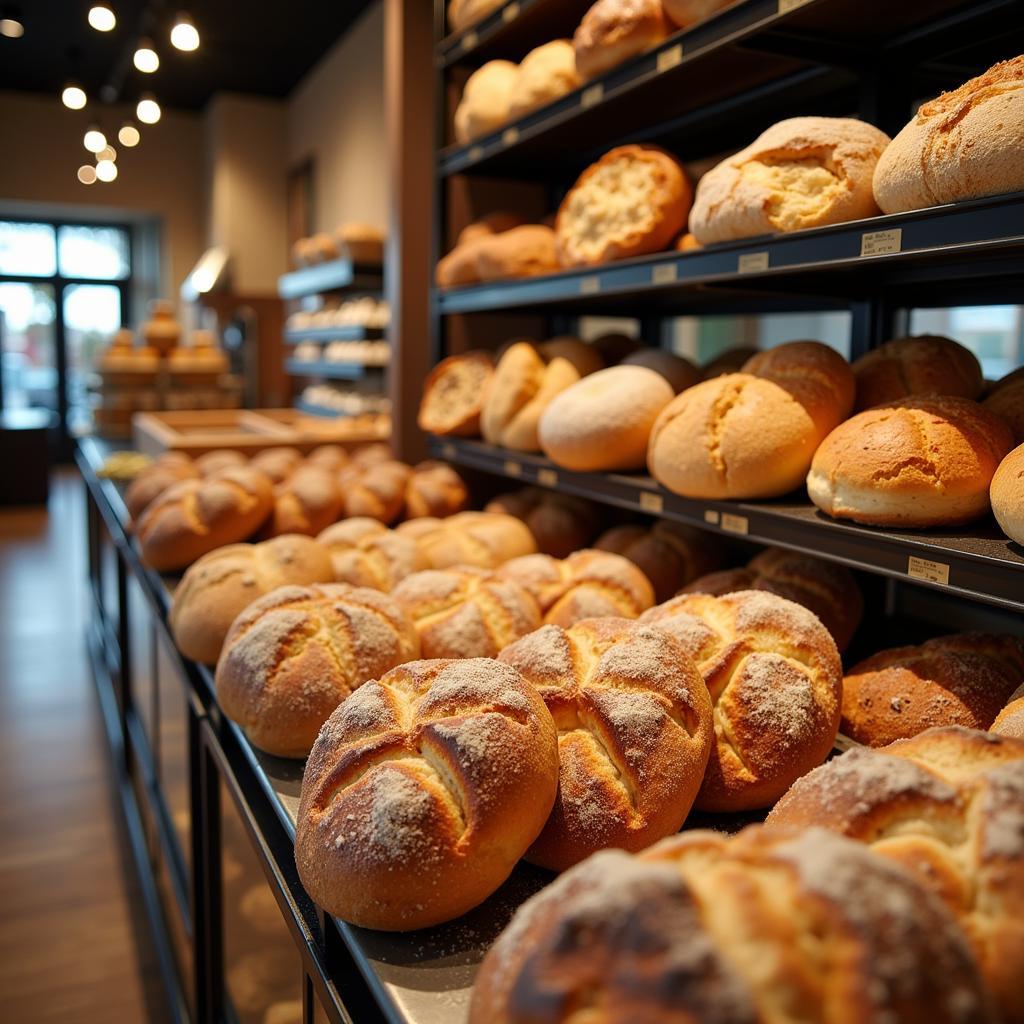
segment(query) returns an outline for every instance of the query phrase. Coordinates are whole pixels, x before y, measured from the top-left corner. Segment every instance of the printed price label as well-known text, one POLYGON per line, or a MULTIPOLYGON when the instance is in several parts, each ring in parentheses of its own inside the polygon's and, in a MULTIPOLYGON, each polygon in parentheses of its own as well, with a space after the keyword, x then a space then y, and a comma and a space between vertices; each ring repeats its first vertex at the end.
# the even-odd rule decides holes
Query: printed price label
POLYGON ((476 145, 470 148, 467 155, 470 161, 476 161, 482 158, 483 154, 483 147, 476 145))
POLYGON ((657 70, 660 74, 677 66, 681 63, 683 50, 681 43, 678 43, 668 49, 658 54, 657 61, 657 70))
POLYGON ((676 281, 678 276, 678 269, 675 263, 658 265, 652 268, 652 284, 658 285, 663 284, 672 283, 676 281))
POLYGON ((860 256, 865 257, 901 252, 902 229, 891 229, 889 230, 865 233, 862 237, 860 256))
POLYGON ((522 473, 522 466, 517 462, 510 460, 506 460, 503 467, 506 475, 514 477, 519 477, 522 473))
POLYGON ((475 47, 478 43, 478 36, 476 31, 470 31, 463 36, 460 46, 462 51, 465 52, 475 47))
POLYGON ((502 12, 502 19, 506 24, 513 21, 520 16, 520 6, 518 2, 513 2, 506 5, 502 12))
POLYGON ((950 567, 946 564, 914 556, 909 556, 907 574, 912 578, 945 585, 949 584, 950 567))
POLYGON ((442 444, 441 450, 442 458, 449 460, 455 459, 456 455, 456 449, 454 445, 449 443, 442 444))
POLYGON ((599 276, 584 277, 580 281, 580 294, 585 295, 598 294, 601 290, 601 280, 599 276))
POLYGON ((785 14, 801 7, 812 1, 810 0, 779 0, 778 9, 778 14, 785 14))
POLYGON ((556 471, 547 468, 543 468, 538 471, 538 482, 543 486, 552 488, 558 486, 558 476, 556 471))
POLYGON ((740 255, 738 262, 738 273, 750 273, 766 271, 769 267, 769 252, 758 252, 740 255))
POLYGON ((704 521, 711 525, 718 525, 720 521, 720 513, 716 510, 709 509, 704 511, 704 521))
POLYGON ((584 90, 581 95, 581 107, 585 109, 597 104, 603 100, 603 84, 598 83, 584 90))
POLYGON ((519 141, 519 129, 516 127, 510 127, 503 132, 502 136, 502 140, 505 145, 512 145, 519 141))
POLYGON ((642 510, 649 513, 660 514, 663 512, 663 499, 662 495, 655 492, 645 491, 641 491, 639 495, 639 503, 642 510))
POLYGON ((747 535, 749 524, 747 517, 724 512, 721 516, 721 526, 723 530, 738 534, 747 535))

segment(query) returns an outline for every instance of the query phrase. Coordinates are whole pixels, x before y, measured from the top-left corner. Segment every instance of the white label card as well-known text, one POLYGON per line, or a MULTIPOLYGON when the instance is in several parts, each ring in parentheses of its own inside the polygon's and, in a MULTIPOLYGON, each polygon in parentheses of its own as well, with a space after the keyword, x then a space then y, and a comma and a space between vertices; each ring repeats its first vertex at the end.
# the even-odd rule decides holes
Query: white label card
POLYGON ((483 148, 478 145, 471 147, 467 153, 469 160, 474 161, 481 159, 483 155, 483 148))
POLYGON ((449 460, 454 460, 457 454, 455 446, 449 443, 447 443, 442 445, 441 452, 443 458, 449 460))
POLYGON ((861 244, 861 257, 867 257, 900 252, 902 243, 902 229, 897 228, 889 230, 865 233, 862 237, 861 244))
POLYGON ((510 127, 503 132, 502 136, 502 140, 505 145, 512 145, 519 141, 519 129, 516 127, 510 127))
POLYGON ((463 52, 467 51, 475 47, 478 42, 478 36, 475 31, 471 31, 464 35, 460 45, 463 52))
POLYGON ((738 273, 753 273, 766 271, 769 267, 769 252, 758 252, 740 255, 738 262, 738 273))
POLYGON ((676 264, 671 263, 669 264, 662 264, 652 268, 652 284, 658 285, 672 283, 678 280, 678 269, 676 264))
POLYGON ((720 513, 716 510, 709 509, 704 511, 704 521, 709 524, 714 525, 718 525, 720 521, 720 513))
POLYGON ((599 83, 584 90, 581 95, 581 107, 585 109, 595 105, 603 100, 603 84, 599 83))
POLYGON ((681 63, 683 50, 682 43, 678 43, 668 49, 658 54, 657 61, 657 70, 660 74, 677 66, 681 63))
POLYGON ((502 18, 503 22, 508 23, 513 21, 520 16, 520 7, 518 2, 513 2, 506 5, 502 12, 502 18))
POLYGON ((543 468, 538 471, 538 482, 543 486, 552 488, 558 486, 558 475, 556 471, 547 468, 543 468))
POLYGON ((587 295, 598 294, 601 290, 601 280, 599 276, 589 276, 580 279, 580 294, 587 295))
POLYGON ((947 564, 914 556, 909 556, 907 573, 911 578, 944 585, 949 585, 950 568, 947 564))
POLYGON ((749 522, 747 517, 742 516, 730 513, 723 513, 721 516, 721 526, 723 530, 733 533, 745 535, 748 534, 749 522))
POLYGON ((522 465, 512 460, 505 460, 503 468, 507 476, 518 477, 522 474, 522 465))
POLYGON ((663 499, 662 495, 654 492, 646 491, 641 491, 639 495, 639 503, 642 510, 649 513, 660 514, 663 512, 663 499))

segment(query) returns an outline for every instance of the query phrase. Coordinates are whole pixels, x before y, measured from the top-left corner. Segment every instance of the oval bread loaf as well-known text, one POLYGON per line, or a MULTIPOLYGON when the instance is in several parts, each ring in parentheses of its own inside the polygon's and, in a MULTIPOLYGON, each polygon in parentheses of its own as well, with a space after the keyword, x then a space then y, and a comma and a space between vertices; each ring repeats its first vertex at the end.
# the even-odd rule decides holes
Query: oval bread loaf
POLYGON ((430 373, 426 379, 417 422, 422 431, 443 436, 476 437, 480 435, 480 418, 486 393, 494 374, 494 360, 489 352, 478 351, 451 356, 443 360, 430 373))
POLYGON ((990 497, 993 513, 1000 527, 1007 536, 1018 544, 1024 546, 1024 443, 1007 454, 998 467, 990 485, 990 497))
POLYGON ((574 35, 573 42, 577 71, 583 80, 594 78, 658 44, 668 35, 669 29, 660 0, 596 0, 584 16, 574 35))

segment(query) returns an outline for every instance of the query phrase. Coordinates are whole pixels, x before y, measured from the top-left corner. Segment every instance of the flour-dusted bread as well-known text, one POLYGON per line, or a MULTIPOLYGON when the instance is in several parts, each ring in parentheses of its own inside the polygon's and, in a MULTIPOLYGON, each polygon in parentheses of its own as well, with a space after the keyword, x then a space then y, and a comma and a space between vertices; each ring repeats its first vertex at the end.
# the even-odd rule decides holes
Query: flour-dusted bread
POLYGON ((494 359, 488 351, 474 351, 448 357, 435 366, 426 379, 417 421, 420 428, 426 432, 442 436, 476 437, 480 432, 480 418, 484 400, 494 374, 494 359))
POLYGON ((137 473, 125 493, 125 505, 133 521, 137 520, 151 503, 172 486, 184 480, 196 479, 200 474, 200 468, 187 457, 178 457, 176 453, 166 453, 137 473))
POLYGON ((519 65, 518 76, 511 92, 509 118, 515 120, 561 97, 579 86, 582 81, 577 71, 575 53, 570 40, 558 39, 542 45, 529 52, 519 65))
POLYGON ((415 466, 407 484, 405 502, 405 514, 408 519, 425 517, 444 518, 452 516, 463 511, 469 503, 469 491, 464 480, 454 468, 443 462, 428 460, 415 466))
POLYGON ((685 170, 673 156, 654 146, 626 145, 614 148, 585 170, 564 198, 557 215, 555 229, 561 261, 565 266, 588 266, 665 250, 685 225, 692 200, 692 190, 685 170))
POLYGON ((247 465, 249 461, 243 454, 237 451, 228 449, 218 449, 203 453, 194 460, 194 464, 200 475, 205 477, 229 467, 239 467, 247 465))
POLYGON ((661 0, 597 0, 584 16, 574 35, 573 43, 577 70, 582 80, 594 78, 617 66, 630 58, 646 51, 660 43, 669 34, 669 26, 662 9, 661 0))
POLYGON ((494 568, 510 559, 535 552, 537 548, 534 538, 525 523, 510 515, 493 512, 465 511, 441 520, 427 517, 405 521, 396 528, 396 532, 414 539, 431 568, 438 569, 467 565, 483 568, 494 568))
POLYGON ((304 461, 302 453, 292 446, 283 446, 264 450, 253 456, 249 463, 250 467, 263 473, 275 484, 281 483, 291 475, 304 461))
POLYGON ((329 553, 335 582, 389 592, 405 577, 430 567, 415 540, 390 530, 377 520, 357 517, 348 519, 329 527, 316 538, 329 553))
POLYGON ((1006 536, 1024 546, 1024 443, 1007 454, 998 467, 990 485, 990 498, 993 514, 1006 536))
POLYGON ((305 463, 300 465, 285 480, 275 486, 273 510, 261 530, 261 536, 267 538, 289 534, 300 534, 314 536, 338 519, 344 507, 344 497, 335 472, 322 465, 305 463))
POLYGON ((871 189, 875 166, 890 140, 883 132, 860 120, 837 118, 799 117, 781 121, 764 132, 755 142, 708 172, 699 182, 689 224, 691 232, 702 245, 779 232, 789 232, 875 216, 879 211, 871 189))
POLYGON ((372 464, 345 486, 345 511, 348 516, 368 517, 375 518, 386 524, 391 524, 399 518, 405 506, 406 490, 413 471, 407 464, 393 460, 372 464))
POLYGON ((494 60, 488 62, 474 72, 467 81, 462 96, 455 113, 454 125, 456 141, 464 144, 498 129, 508 121, 511 98, 518 74, 518 65, 506 60, 494 60))

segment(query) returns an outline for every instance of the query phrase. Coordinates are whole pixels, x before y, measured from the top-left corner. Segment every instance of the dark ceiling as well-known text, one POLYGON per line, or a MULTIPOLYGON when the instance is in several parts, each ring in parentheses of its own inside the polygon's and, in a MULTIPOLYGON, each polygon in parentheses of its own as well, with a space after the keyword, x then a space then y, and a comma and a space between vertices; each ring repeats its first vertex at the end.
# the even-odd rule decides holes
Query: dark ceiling
POLYGON ((374 0, 180 0, 168 2, 137 0, 108 0, 118 19, 114 31, 100 34, 87 24, 87 0, 24 0, 17 4, 26 33, 18 40, 0 37, 0 88, 58 95, 69 77, 77 79, 93 99, 99 97, 101 87, 111 82, 120 87, 118 99, 133 103, 142 91, 151 91, 164 107, 193 110, 202 108, 214 92, 227 90, 271 97, 285 97, 302 77, 374 0), (201 35, 200 49, 184 54, 171 47, 168 36, 173 18, 180 8, 189 12, 201 35), (144 32, 153 39, 162 63, 156 73, 147 75, 136 71, 131 60, 135 42, 144 32))

